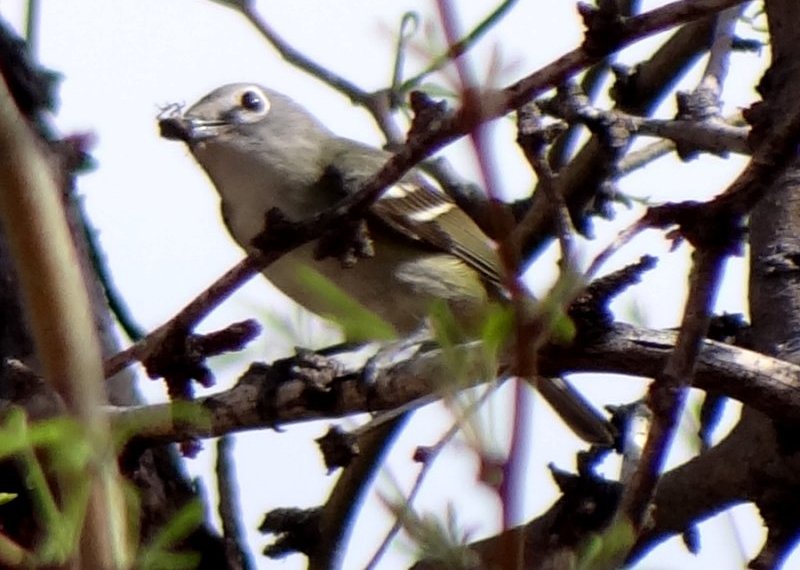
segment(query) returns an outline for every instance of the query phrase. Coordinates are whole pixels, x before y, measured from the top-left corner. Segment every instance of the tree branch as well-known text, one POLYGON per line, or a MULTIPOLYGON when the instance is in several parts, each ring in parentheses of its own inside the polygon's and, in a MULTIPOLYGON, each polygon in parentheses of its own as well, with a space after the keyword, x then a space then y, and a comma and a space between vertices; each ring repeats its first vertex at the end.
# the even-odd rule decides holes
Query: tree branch
MULTIPOLYGON (((421 405, 437 398, 435 388, 449 373, 445 357, 438 351, 432 351, 408 360, 380 373, 369 395, 364 394, 354 376, 355 368, 349 368, 333 383, 329 394, 309 394, 301 380, 274 377, 271 367, 253 365, 232 389, 197 399, 192 405, 203 412, 194 415, 194 423, 187 422, 187 403, 158 404, 128 408, 112 408, 110 414, 114 427, 146 439, 179 441, 189 438, 214 437, 237 431, 275 427, 299 422, 338 417, 369 411, 389 410, 416 401, 421 405)), ((702 389, 719 391, 776 419, 795 419, 800 409, 799 366, 741 348, 707 340, 701 344, 693 386, 702 389)), ((650 377, 658 375, 677 338, 677 333, 672 331, 655 331, 618 323, 593 336, 591 340, 567 348, 552 346, 540 350, 540 373, 548 376, 568 372, 601 372, 650 377)), ((480 343, 459 346, 453 357, 464 362, 466 377, 480 378, 484 372, 480 343)))

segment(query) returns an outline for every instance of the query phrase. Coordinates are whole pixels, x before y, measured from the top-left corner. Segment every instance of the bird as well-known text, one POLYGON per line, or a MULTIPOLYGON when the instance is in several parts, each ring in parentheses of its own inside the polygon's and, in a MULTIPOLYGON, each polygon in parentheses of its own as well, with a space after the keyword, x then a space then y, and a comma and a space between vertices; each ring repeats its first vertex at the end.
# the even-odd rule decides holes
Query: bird
MULTIPOLYGON (((319 259, 314 242, 302 245, 266 267, 262 273, 274 286, 303 307, 323 317, 335 316, 338 308, 311 283, 302 268, 311 267, 404 336, 420 329, 434 303, 444 303, 460 325, 473 332, 494 303, 506 303, 509 296, 503 286, 503 270, 496 245, 444 191, 415 169, 387 188, 370 206, 364 218, 373 244, 371 255, 347 265, 335 256, 319 259)), ((327 210, 381 168, 392 154, 333 133, 317 118, 287 95, 255 83, 232 83, 215 89, 185 110, 176 108, 158 121, 163 138, 183 141, 219 193, 223 220, 231 236, 247 253, 256 251, 253 239, 264 230, 266 214, 276 208, 288 221, 300 221, 327 210)), ((573 431, 591 443, 611 444, 611 434, 604 419, 566 382, 538 382, 541 394, 564 418, 573 431)))

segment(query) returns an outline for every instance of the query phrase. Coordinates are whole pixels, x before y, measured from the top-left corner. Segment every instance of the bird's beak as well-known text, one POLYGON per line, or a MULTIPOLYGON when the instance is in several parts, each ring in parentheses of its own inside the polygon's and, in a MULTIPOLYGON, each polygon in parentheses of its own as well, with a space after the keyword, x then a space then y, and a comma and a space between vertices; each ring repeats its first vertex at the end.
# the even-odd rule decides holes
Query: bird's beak
POLYGON ((210 120, 194 117, 182 115, 174 115, 159 119, 159 126, 160 136, 167 139, 174 140, 180 140, 188 144, 197 143, 214 137, 218 135, 222 127, 227 126, 228 122, 220 120, 210 120))

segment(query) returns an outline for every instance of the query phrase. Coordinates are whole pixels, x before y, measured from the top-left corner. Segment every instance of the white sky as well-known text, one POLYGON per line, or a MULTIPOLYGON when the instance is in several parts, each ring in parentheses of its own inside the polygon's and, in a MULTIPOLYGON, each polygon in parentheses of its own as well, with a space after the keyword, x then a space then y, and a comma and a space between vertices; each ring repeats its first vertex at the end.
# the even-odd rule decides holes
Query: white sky
MULTIPOLYGON (((221 225, 214 191, 182 145, 158 138, 156 116, 160 106, 175 102, 191 103, 211 89, 227 82, 255 80, 293 96, 340 134, 378 145, 381 141, 367 114, 308 76, 280 60, 241 16, 212 2, 200 0, 73 0, 42 3, 39 52, 43 63, 64 75, 57 123, 62 132, 91 131, 97 135, 97 170, 79 179, 79 187, 117 283, 135 318, 148 329, 159 325, 242 256, 221 225)), ((298 0, 258 3, 266 19, 299 50, 366 89, 384 87, 390 74, 396 31, 403 11, 419 10, 431 24, 432 3, 419 0, 298 0)), ((285 433, 254 432, 237 436, 238 467, 244 516, 258 568, 304 568, 304 559, 296 556, 274 563, 258 555, 266 541, 253 531, 265 511, 282 506, 313 506, 324 500, 333 479, 326 476, 312 439, 324 433, 329 422, 289 427, 285 433)), ((475 50, 476 69, 482 69, 495 48, 506 68, 494 85, 504 85, 580 44, 581 27, 572 2, 521 2, 475 50)), ((497 498, 476 483, 477 459, 456 442, 431 472, 418 505, 443 517, 446 504, 454 504, 460 525, 480 536, 497 532, 499 519, 497 498)), ((621 316, 641 309, 649 326, 676 326, 685 292, 686 248, 667 255, 667 246, 654 231, 611 260, 607 269, 614 269, 648 252, 662 257, 658 270, 647 275, 643 284, 615 303, 621 316)), ((741 567, 761 542, 760 522, 739 508, 741 529, 736 531, 727 514, 701 526, 703 550, 698 558, 688 554, 677 539, 670 540, 640 566, 646 568, 731 568, 741 567), (739 532, 746 549, 745 559, 737 550, 734 535, 739 532)), ((622 189, 658 201, 698 198, 719 192, 737 173, 743 161, 708 158, 685 165, 666 159, 629 178, 622 189)), ((538 402, 532 419, 535 444, 529 463, 531 482, 525 498, 525 512, 531 517, 551 504, 555 492, 543 466, 550 462, 569 469, 581 444, 538 402)), ((260 279, 249 284, 201 326, 209 330, 243 318, 279 313, 297 322, 297 311, 260 279)), ((410 458, 415 446, 433 444, 452 420, 434 405, 419 413, 393 450, 389 470, 407 488, 416 469, 410 458)), ((295 345, 321 338, 305 318, 299 339, 288 339, 279 332, 266 331, 245 356, 220 361, 219 387, 229 386, 250 360, 283 356, 295 345)), ((516 197, 530 188, 531 176, 515 146, 512 122, 497 121, 493 134, 505 195, 516 197)), ((372 500, 355 529, 345 568, 362 568, 390 524, 379 504, 372 500)), ((735 56, 725 97, 727 111, 751 103, 758 70, 767 54, 735 56)), ((621 376, 593 382, 591 376, 578 383, 598 405, 631 401, 639 395, 643 384, 621 376)), ((719 310, 744 311, 744 272, 742 260, 733 260, 718 305, 719 310)), ((503 410, 508 394, 500 394, 482 423, 487 440, 500 450, 509 430, 503 410)), ((552 251, 531 269, 532 288, 545 291, 552 279, 557 251, 552 251)), ((494 1, 456 1, 465 30, 493 8, 494 1)), ((204 477, 213 461, 213 442, 206 442, 207 452, 187 463, 191 473, 202 474, 210 496, 214 497, 214 478, 204 477)), ((599 245, 609 243, 613 230, 634 219, 636 212, 622 212, 616 221, 598 223, 599 245)), ((383 562, 383 569, 407 566, 408 550, 395 546, 383 562)), ((23 0, 0 3, 3 15, 20 28, 23 0)), ((464 173, 475 174, 461 143, 448 150, 464 173)), ((654 45, 650 41, 626 53, 621 60, 633 64, 654 45)), ((164 398, 158 385, 142 378, 142 386, 152 399, 164 398)), ((671 458, 672 465, 689 457, 692 449, 681 444, 671 458)), ((393 488, 383 476, 378 485, 386 494, 393 488)), ((693 88, 697 72, 685 81, 685 89, 693 88)), ((598 246, 586 245, 586 260, 598 246)), ((671 103, 660 112, 670 117, 671 103)))

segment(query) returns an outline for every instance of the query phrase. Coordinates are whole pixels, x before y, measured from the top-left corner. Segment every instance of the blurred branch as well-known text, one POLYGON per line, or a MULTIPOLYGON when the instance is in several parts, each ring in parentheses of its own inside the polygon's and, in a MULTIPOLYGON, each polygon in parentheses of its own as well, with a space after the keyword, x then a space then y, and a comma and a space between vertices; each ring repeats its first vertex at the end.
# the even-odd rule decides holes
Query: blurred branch
POLYGON ((217 458, 215 471, 217 476, 219 500, 219 514, 222 524, 228 570, 249 570, 253 568, 251 558, 248 554, 247 545, 241 525, 242 520, 233 454, 234 441, 232 436, 226 436, 219 439, 217 446, 217 458))
POLYGON ((427 76, 441 69, 449 63, 465 53, 512 8, 518 0, 504 0, 488 15, 469 32, 460 39, 448 45, 447 50, 442 54, 434 58, 423 71, 403 82, 396 90, 400 94, 405 93, 416 87, 427 76))
POLYGON ((41 8, 40 0, 28 0, 27 4, 27 8, 25 28, 25 37, 29 52, 31 55, 35 55, 37 51, 39 41, 38 37, 39 25, 39 16, 41 8))
POLYGON ((396 520, 365 567, 366 570, 373 570, 378 564, 396 535, 405 525, 408 518, 407 513, 413 510, 413 503, 422 487, 423 482, 439 455, 444 449, 463 428, 464 424, 495 392, 500 383, 493 383, 480 396, 464 409, 460 411, 459 415, 448 430, 431 446, 418 446, 414 454, 414 460, 422 465, 410 490, 403 498, 401 504, 392 504, 389 498, 383 499, 394 512, 396 520))
POLYGON ((637 468, 623 492, 620 509, 622 515, 627 517, 637 531, 646 524, 646 513, 662 470, 681 415, 708 327, 725 259, 730 250, 728 244, 720 243, 715 247, 695 251, 689 294, 674 350, 671 351, 663 370, 650 386, 647 402, 652 414, 648 436, 637 468))
POLYGON ((355 523, 355 519, 367 488, 383 464, 383 456, 387 453, 397 434, 406 424, 411 412, 408 412, 378 426, 374 429, 359 434, 357 441, 358 454, 343 470, 320 512, 319 525, 321 540, 317 550, 309 555, 309 570, 324 570, 334 568, 341 568, 341 561, 345 551, 346 542, 355 523))
POLYGON ((129 557, 125 510, 106 416, 100 411, 105 398, 99 342, 94 326, 88 295, 51 168, 9 93, 3 80, 0 84, 0 176, 0 213, 19 275, 25 307, 45 377, 63 399, 69 412, 82 427, 94 453, 92 467, 87 474, 90 481, 90 497, 81 538, 80 560, 87 568, 127 568, 129 557))
POLYGON ((76 206, 79 210, 80 218, 83 222, 82 227, 90 259, 105 296, 109 308, 124 332, 132 342, 139 342, 145 335, 145 331, 135 320, 124 299, 114 282, 109 266, 104 256, 95 230, 89 226, 87 217, 80 203, 76 206))

